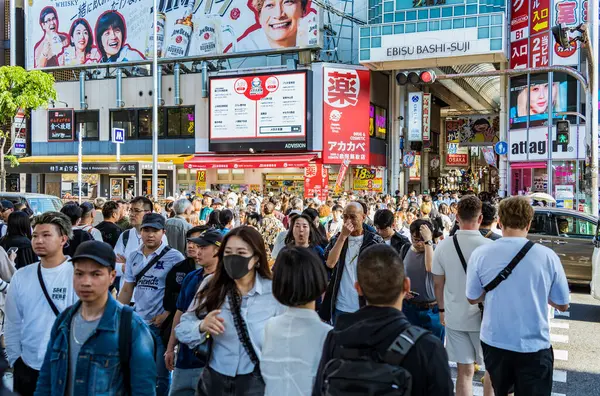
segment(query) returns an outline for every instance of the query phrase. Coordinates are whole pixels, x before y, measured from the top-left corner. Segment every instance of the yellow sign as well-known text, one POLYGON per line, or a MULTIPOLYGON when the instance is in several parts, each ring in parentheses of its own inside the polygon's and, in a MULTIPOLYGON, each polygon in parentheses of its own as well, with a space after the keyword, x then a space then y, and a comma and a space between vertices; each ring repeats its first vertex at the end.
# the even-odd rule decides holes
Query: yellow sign
POLYGON ((378 192, 383 192, 383 178, 376 178, 374 179, 366 180, 354 179, 353 184, 353 190, 364 190, 378 192))
POLYGON ((196 194, 200 194, 206 191, 207 187, 206 180, 206 170, 199 170, 197 171, 196 180, 196 194))

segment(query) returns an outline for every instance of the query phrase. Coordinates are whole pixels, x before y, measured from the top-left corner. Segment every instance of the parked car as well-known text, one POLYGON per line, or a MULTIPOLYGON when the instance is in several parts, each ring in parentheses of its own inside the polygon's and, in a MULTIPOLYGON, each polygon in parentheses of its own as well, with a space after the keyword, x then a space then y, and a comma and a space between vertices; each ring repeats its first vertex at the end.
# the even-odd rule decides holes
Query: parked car
POLYGON ((596 252, 598 243, 598 217, 572 210, 548 207, 535 208, 534 218, 528 236, 530 240, 548 247, 555 251, 561 260, 569 283, 576 284, 589 284, 592 280, 592 257, 600 256, 600 252, 596 252))
POLYGON ((58 197, 49 195, 32 193, 15 193, 5 192, 0 194, 0 200, 9 200, 15 204, 20 203, 25 203, 32 211, 36 215, 50 211, 60 211, 63 205, 61 200, 58 197))

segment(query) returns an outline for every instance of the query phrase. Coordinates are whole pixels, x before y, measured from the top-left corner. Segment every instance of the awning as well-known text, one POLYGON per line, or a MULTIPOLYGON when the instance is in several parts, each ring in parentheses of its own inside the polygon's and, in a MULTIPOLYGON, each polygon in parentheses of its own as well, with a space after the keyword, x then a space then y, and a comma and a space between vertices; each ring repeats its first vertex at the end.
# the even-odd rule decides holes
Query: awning
MULTIPOLYGON (((54 163, 77 162, 78 158, 77 155, 70 155, 62 156, 32 156, 19 158, 19 162, 24 164, 33 163, 54 163)), ((161 154, 157 157, 159 162, 171 162, 176 165, 180 165, 184 163, 184 161, 193 157, 189 154, 181 155, 174 154, 168 155, 161 154)), ((116 162, 116 155, 83 155, 83 162, 116 162)), ((121 155, 120 162, 152 162, 152 155, 121 155)))
POLYGON ((185 169, 239 169, 262 168, 303 168, 308 166, 310 162, 318 158, 315 152, 310 154, 288 155, 248 155, 244 156, 224 155, 200 156, 196 156, 184 162, 185 169))

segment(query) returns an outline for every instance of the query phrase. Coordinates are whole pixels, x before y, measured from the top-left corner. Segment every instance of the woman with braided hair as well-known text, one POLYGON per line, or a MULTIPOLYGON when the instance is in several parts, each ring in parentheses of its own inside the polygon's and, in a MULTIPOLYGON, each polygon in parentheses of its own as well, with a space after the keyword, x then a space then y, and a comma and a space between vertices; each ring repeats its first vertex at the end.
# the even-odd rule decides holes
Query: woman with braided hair
POLYGON ((251 227, 243 226, 232 229, 225 237, 218 252, 219 264, 213 276, 205 279, 187 313, 182 316, 180 324, 176 327, 176 337, 193 349, 209 350, 205 355, 208 362, 198 386, 198 395, 247 396, 264 396, 265 386, 260 369, 261 350, 263 346, 265 325, 269 319, 283 313, 284 308, 272 295, 272 275, 268 265, 264 241, 259 232, 251 227), (209 348, 203 348, 204 343, 209 343, 209 348))

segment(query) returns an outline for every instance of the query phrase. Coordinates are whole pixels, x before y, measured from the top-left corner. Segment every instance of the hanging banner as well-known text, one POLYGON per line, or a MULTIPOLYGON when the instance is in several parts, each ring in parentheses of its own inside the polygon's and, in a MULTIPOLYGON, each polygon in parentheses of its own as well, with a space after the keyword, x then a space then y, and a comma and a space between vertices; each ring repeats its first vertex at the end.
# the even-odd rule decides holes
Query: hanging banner
POLYGON ((305 184, 304 187, 304 198, 313 198, 315 193, 318 195, 319 200, 327 200, 328 184, 328 169, 321 164, 311 163, 305 168, 304 177, 305 184))
POLYGON ((340 166, 340 167, 336 180, 335 187, 335 191, 336 193, 340 193, 343 189, 343 185, 346 173, 350 165, 350 161, 348 160, 344 160, 340 166))
POLYGON ((410 168, 414 165, 415 159, 415 155, 416 155, 415 151, 407 151, 404 155, 403 160, 403 164, 405 168, 410 168))
POLYGON ((430 140, 430 136, 431 114, 431 103, 432 97, 430 93, 423 93, 423 100, 422 108, 423 118, 422 120, 423 124, 423 133, 422 137, 424 142, 430 140))
POLYGON ((369 119, 370 103, 370 71, 366 70, 344 69, 338 68, 324 67, 323 116, 323 138, 324 142, 323 153, 323 164, 340 164, 345 160, 349 160, 356 165, 368 165, 370 161, 369 119))
POLYGON ((207 190, 206 175, 206 170, 198 170, 196 176, 196 193, 198 194, 203 193, 207 190))
POLYGON ((421 179, 421 154, 419 153, 415 153, 414 158, 414 162, 409 171, 409 180, 414 181, 420 181, 421 179))
POLYGON ((455 118, 450 120, 446 120, 445 124, 447 140, 446 138, 447 143, 458 143, 462 146, 488 146, 499 141, 499 128, 500 120, 498 115, 477 115, 473 116, 455 118))
POLYGON ((485 159, 487 164, 496 167, 496 156, 492 147, 483 147, 482 150, 485 159))
POLYGON ((152 0, 79 0, 53 1, 31 0, 26 3, 26 17, 27 68, 64 67, 95 64, 144 61, 153 57, 154 32, 156 28, 158 57, 178 59, 189 57, 199 58, 247 52, 255 53, 288 49, 317 48, 321 45, 320 21, 317 7, 311 1, 269 2, 258 0, 203 1, 199 0, 158 1, 157 28, 153 26, 152 0))
POLYGON ((423 117, 422 111, 423 109, 423 92, 415 92, 409 93, 408 110, 408 137, 409 141, 422 141, 423 117))

